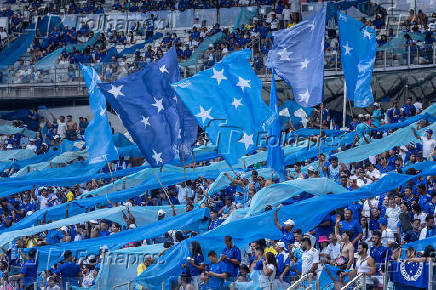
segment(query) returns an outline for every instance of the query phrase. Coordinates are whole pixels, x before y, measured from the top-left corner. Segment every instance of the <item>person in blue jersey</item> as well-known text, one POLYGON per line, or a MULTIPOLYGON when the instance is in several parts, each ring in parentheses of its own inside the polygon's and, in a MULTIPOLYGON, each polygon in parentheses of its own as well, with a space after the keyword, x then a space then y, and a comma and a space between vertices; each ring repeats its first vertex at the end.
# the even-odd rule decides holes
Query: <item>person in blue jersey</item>
POLYGON ((239 266, 241 262, 241 254, 240 249, 233 244, 231 236, 225 236, 224 239, 225 247, 222 252, 220 256, 220 261, 224 262, 226 266, 226 272, 231 280, 235 280, 238 274, 239 266))
POLYGON ((204 262, 204 258, 200 244, 196 241, 192 242, 191 241, 190 248, 191 256, 186 258, 186 264, 182 264, 181 266, 186 269, 185 273, 189 275, 191 277, 192 281, 191 283, 194 288, 194 289, 198 289, 202 272, 206 269, 204 262))
POLYGON ((58 268, 53 271, 53 274, 60 277, 62 281, 63 288, 65 289, 67 281, 68 282, 69 282, 71 286, 78 286, 78 282, 81 275, 81 273, 80 266, 73 261, 72 251, 68 250, 64 252, 64 259, 63 263, 58 266, 58 268))
POLYGON ((37 251, 34 247, 29 251, 27 256, 21 253, 21 254, 26 261, 25 262, 22 266, 21 271, 19 274, 15 275, 11 275, 8 277, 9 281, 20 280, 21 278, 21 283, 22 287, 20 289, 26 290, 30 290, 34 289, 34 284, 37 280, 37 271, 38 263, 36 257, 37 251))
POLYGON ((210 219, 209 223, 208 230, 212 230, 219 226, 224 220, 218 217, 218 211, 214 209, 211 209, 210 212, 210 219))
POLYGON ((278 215, 279 208, 277 208, 274 212, 274 222, 277 227, 282 234, 282 236, 281 240, 285 245, 285 249, 288 249, 288 245, 294 243, 295 241, 294 230, 295 222, 291 219, 286 220, 283 225, 280 224, 278 220, 278 215))
POLYGON ((374 231, 372 239, 373 245, 370 249, 370 255, 373 259, 375 263, 377 276, 378 275, 383 275, 383 272, 385 268, 385 263, 387 258, 391 256, 392 253, 391 248, 383 246, 382 243, 382 233, 379 231, 374 231))
POLYGON ((225 279, 228 277, 226 264, 220 259, 219 260, 215 251, 211 251, 208 253, 208 257, 211 263, 208 267, 208 270, 205 271, 202 280, 206 282, 200 286, 200 289, 205 290, 223 289, 225 279))

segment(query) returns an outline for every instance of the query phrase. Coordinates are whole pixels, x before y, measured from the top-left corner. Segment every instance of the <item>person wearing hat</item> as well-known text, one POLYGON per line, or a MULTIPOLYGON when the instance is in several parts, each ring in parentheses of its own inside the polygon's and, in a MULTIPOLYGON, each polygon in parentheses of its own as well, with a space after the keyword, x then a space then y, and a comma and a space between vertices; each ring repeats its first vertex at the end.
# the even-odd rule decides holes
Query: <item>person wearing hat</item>
POLYGON ((159 209, 158 212, 158 220, 161 220, 165 218, 166 213, 163 209, 159 209))
POLYGON ((37 274, 38 262, 36 258, 37 250, 33 248, 29 250, 28 255, 26 255, 20 252, 21 256, 26 260, 21 269, 20 273, 16 275, 11 275, 8 277, 9 281, 21 280, 22 289, 26 290, 30 290, 34 289, 34 284, 37 280, 37 274))
POLYGON ((373 103, 374 109, 372 113, 372 125, 377 128, 378 126, 379 128, 381 124, 382 114, 381 110, 380 105, 379 103, 373 103))
POLYGON ((281 237, 280 241, 285 243, 285 249, 288 249, 288 245, 294 243, 295 241, 294 230, 295 222, 291 219, 286 220, 283 225, 280 224, 278 220, 278 215, 279 208, 277 208, 274 212, 274 222, 277 227, 282 234, 282 239, 281 237))
POLYGON ((433 130, 431 129, 427 129, 426 131, 426 135, 425 137, 419 136, 418 135, 415 128, 413 127, 412 126, 412 130, 415 137, 421 141, 423 149, 422 150, 422 154, 423 158, 428 159, 434 155, 434 151, 436 146, 436 140, 432 138, 433 130))

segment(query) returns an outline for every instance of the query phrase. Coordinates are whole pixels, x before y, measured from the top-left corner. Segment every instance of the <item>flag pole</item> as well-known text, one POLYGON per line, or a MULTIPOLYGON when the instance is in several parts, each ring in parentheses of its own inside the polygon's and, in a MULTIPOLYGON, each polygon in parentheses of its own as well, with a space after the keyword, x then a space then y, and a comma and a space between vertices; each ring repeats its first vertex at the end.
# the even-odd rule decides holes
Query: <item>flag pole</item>
POLYGON ((118 190, 115 184, 112 171, 109 161, 108 162, 107 157, 105 154, 104 157, 106 161, 111 177, 111 180, 115 191, 119 191, 118 190))
POLYGON ((158 176, 157 172, 155 171, 153 167, 151 167, 151 168, 157 179, 161 187, 164 192, 164 193, 168 200, 173 211, 173 214, 175 217, 176 213, 175 208, 169 197, 169 196, 168 192, 167 192, 158 176))
MULTIPOLYGON (((320 110, 320 131, 318 141, 319 150, 318 159, 318 175, 320 171, 320 163, 321 147, 321 143, 322 127, 323 121, 322 123, 323 117, 323 103, 321 103, 320 110)), ((310 143, 310 140, 309 141, 310 143)))
POLYGON ((181 145, 182 154, 182 158, 184 173, 185 184, 186 186, 187 177, 186 168, 184 154, 183 142, 181 145))
POLYGON ((343 98, 344 96, 343 103, 343 116, 342 129, 345 129, 346 127, 346 114, 347 98, 347 90, 345 78, 344 76, 344 87, 343 98))

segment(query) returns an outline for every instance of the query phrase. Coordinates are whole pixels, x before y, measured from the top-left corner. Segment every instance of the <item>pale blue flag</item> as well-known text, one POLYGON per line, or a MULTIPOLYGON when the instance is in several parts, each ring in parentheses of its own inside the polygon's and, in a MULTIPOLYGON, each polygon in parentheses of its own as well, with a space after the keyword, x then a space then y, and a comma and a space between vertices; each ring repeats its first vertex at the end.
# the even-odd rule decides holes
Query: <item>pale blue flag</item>
POLYGON ((86 85, 88 89, 90 107, 94 115, 94 119, 90 121, 88 126, 85 131, 85 139, 89 157, 89 163, 96 163, 104 161, 111 161, 118 160, 118 152, 114 145, 112 137, 112 130, 109 124, 106 109, 106 100, 97 85, 100 81, 99 76, 93 68, 89 66, 81 65, 81 67, 86 85))
POLYGON ((371 86, 371 81, 377 49, 376 34, 374 30, 370 27, 366 26, 361 22, 347 15, 338 12, 338 18, 341 52, 341 60, 345 78, 348 98, 353 101, 355 107, 366 107, 370 105, 374 102, 371 86))

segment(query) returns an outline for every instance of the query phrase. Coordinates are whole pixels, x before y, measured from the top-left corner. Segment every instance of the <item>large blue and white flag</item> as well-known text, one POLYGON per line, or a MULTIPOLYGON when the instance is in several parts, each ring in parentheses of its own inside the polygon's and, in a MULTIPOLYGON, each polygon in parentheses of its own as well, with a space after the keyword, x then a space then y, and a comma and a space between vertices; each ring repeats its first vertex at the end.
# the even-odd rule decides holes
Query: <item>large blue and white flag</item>
POLYGON ((196 118, 199 124, 205 131, 209 138, 217 147, 219 153, 230 163, 236 163, 239 157, 254 149, 264 138, 273 118, 271 111, 261 98, 261 81, 256 75, 249 62, 251 51, 246 49, 231 54, 209 69, 198 73, 194 76, 173 84, 177 94, 196 118))
POLYGON ((274 74, 274 70, 273 70, 271 83, 270 102, 270 108, 274 116, 274 121, 273 121, 268 133, 267 159, 267 166, 275 171, 280 177, 284 182, 286 177, 284 169, 284 156, 283 151, 281 146, 281 132, 279 116, 279 112, 277 95, 276 90, 274 74))
POLYGON ((89 164, 93 163, 113 161, 118 159, 118 152, 114 145, 112 137, 112 130, 109 125, 106 109, 106 100, 104 96, 97 85, 101 81, 95 70, 91 66, 80 65, 89 94, 89 104, 94 116, 85 130, 85 139, 89 157, 89 164))
POLYGON ((158 167, 173 160, 183 139, 183 126, 181 117, 177 105, 178 100, 171 88, 169 84, 170 77, 168 75, 177 68, 170 67, 178 64, 168 62, 164 64, 154 63, 146 66, 144 70, 129 75, 112 83, 103 83, 99 85, 114 110, 119 114, 124 126, 129 132, 150 165, 154 167, 158 167))
POLYGON ((361 22, 347 15, 338 12, 338 20, 341 51, 341 60, 347 87, 347 97, 354 102, 354 106, 359 107, 366 107, 370 105, 374 102, 371 86, 371 81, 377 49, 376 36, 374 29, 366 26, 361 22))
POLYGON ((298 104, 304 107, 312 107, 322 102, 323 96, 324 72, 324 45, 325 27, 326 11, 325 6, 312 17, 299 23, 293 27, 277 31, 273 33, 273 47, 268 54, 267 66, 272 69, 287 83, 291 86, 295 100, 298 104))

